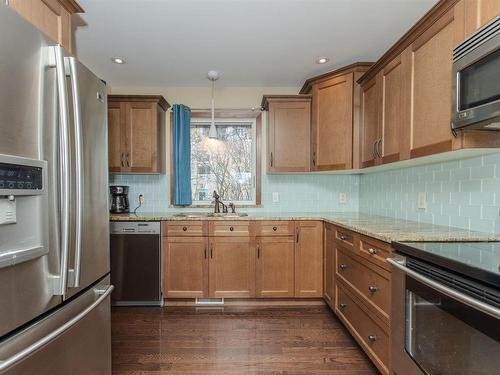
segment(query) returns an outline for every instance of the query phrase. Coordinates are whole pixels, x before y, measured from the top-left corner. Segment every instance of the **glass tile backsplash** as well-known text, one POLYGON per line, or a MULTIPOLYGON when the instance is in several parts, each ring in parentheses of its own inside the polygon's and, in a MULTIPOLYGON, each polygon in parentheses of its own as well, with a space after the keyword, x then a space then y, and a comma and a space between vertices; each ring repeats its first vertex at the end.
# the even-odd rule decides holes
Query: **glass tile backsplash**
MULTIPOLYGON (((243 209, 247 212, 349 212, 357 211, 436 224, 448 225, 479 231, 500 233, 500 153, 485 156, 362 175, 315 174, 273 175, 263 174, 262 187, 262 207, 243 209), (417 197, 419 193, 426 193, 426 209, 417 209, 417 197), (340 193, 347 193, 347 203, 340 203, 340 193), (279 202, 273 202, 273 192, 278 192, 279 202)), ((138 204, 138 194, 144 194, 145 202, 138 212, 158 212, 179 211, 179 208, 169 208, 169 175, 145 175, 111 174, 110 184, 122 184, 130 186, 129 197, 132 211, 138 204)))

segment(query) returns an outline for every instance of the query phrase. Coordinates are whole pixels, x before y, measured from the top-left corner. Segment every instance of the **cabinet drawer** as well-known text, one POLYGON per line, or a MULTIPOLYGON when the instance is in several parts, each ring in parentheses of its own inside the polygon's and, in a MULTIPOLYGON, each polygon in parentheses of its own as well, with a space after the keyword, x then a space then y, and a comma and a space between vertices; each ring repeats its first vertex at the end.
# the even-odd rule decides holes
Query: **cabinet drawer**
POLYGON ((335 241, 339 244, 349 249, 354 249, 355 247, 355 234, 352 232, 348 230, 341 228, 336 227, 335 232, 335 241))
POLYGON ((380 242, 372 239, 369 239, 365 237, 361 237, 359 249, 360 247, 359 255, 365 259, 389 271, 390 271, 390 267, 386 260, 391 254, 391 249, 389 244, 380 242))
POLYGON ((162 222, 163 227, 162 230, 163 236, 174 236, 178 237, 189 236, 206 236, 208 232, 207 228, 209 224, 205 221, 172 221, 168 222, 162 222))
POLYGON ((349 255, 348 252, 336 247, 336 278, 348 285, 358 297, 367 303, 367 305, 371 306, 388 321, 390 309, 390 273, 380 267, 359 261, 360 258, 349 255))
POLYGON ((253 227, 252 222, 246 221, 225 221, 211 221, 209 225, 209 230, 210 236, 238 237, 253 236, 253 227))
POLYGON ((389 356, 389 339, 387 329, 379 322, 369 314, 365 310, 356 298, 352 295, 341 285, 336 285, 336 313, 343 322, 377 367, 383 374, 388 374, 389 356))
POLYGON ((294 221, 263 221, 256 223, 256 236, 288 236, 294 234, 294 221))

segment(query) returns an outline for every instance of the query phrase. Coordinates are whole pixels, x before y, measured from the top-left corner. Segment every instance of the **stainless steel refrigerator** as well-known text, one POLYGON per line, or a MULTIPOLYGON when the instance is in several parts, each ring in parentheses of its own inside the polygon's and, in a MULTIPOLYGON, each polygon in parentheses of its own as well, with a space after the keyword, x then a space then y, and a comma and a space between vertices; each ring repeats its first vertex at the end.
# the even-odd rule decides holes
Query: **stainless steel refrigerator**
POLYGON ((109 230, 108 219, 107 110, 106 85, 75 58, 2 3, 0 7, 0 374, 111 374, 110 294, 113 288, 109 280, 109 230))

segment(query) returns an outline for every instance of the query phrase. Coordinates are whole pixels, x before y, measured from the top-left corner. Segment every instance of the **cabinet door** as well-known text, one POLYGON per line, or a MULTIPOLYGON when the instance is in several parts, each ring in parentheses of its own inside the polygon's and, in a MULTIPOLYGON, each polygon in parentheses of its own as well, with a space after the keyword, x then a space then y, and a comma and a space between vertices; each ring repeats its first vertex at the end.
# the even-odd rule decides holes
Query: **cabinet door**
POLYGON ((353 120, 353 73, 333 78, 324 82, 319 83, 313 86, 313 105, 312 130, 312 169, 320 171, 323 170, 330 170, 347 169, 352 168, 353 120))
POLYGON ((401 128, 407 119, 405 109, 404 95, 406 94, 406 81, 404 80, 403 57, 400 55, 386 66, 382 70, 378 75, 380 90, 378 107, 380 135, 381 139, 377 145, 380 159, 379 162, 384 164, 401 160, 400 159, 401 128))
POLYGON ((406 109, 410 115, 403 137, 404 152, 403 159, 423 156, 448 151, 458 147, 455 143, 460 139, 453 137, 450 126, 451 112, 452 49, 464 39, 464 26, 463 11, 459 10, 459 5, 451 8, 415 40, 404 52, 408 62, 405 69, 406 80, 410 86, 406 109))
POLYGON ((124 118, 120 103, 114 102, 108 102, 108 152, 109 172, 120 172, 124 166, 124 162, 122 148, 122 129, 124 125, 124 118))
POLYGON ((256 258, 255 239, 251 237, 211 237, 210 242, 209 279, 209 293, 210 297, 228 297, 238 298, 255 296, 255 262, 256 258))
POLYGON ((268 145, 269 148, 268 171, 273 172, 298 172, 309 171, 310 167, 310 100, 306 101, 292 101, 276 102, 270 103, 269 108, 268 145))
POLYGON ((294 236, 277 237, 258 237, 256 246, 257 252, 256 277, 256 297, 294 297, 294 236))
POLYGON ((334 309, 335 303, 334 299, 335 299, 334 295, 335 291, 334 286, 334 280, 335 266, 334 261, 335 257, 334 250, 335 242, 334 240, 335 236, 335 232, 334 228, 330 225, 325 225, 324 246, 324 297, 326 301, 332 309, 334 309))
POLYGON ((158 136, 156 103, 140 102, 125 102, 126 130, 126 150, 124 151, 125 165, 125 169, 132 172, 158 172, 158 136))
POLYGON ((470 35, 500 14, 500 0, 465 0, 465 15, 466 35, 469 36, 470 35))
POLYGON ((295 256, 295 297, 323 297, 323 223, 320 221, 296 221, 295 256))
POLYGON ((71 14, 56 0, 8 0, 8 5, 13 8, 36 27, 55 41, 59 43, 70 52, 72 51, 71 40, 71 14))
POLYGON ((374 78, 361 87, 361 113, 360 117, 361 127, 361 167, 363 168, 373 166, 375 165, 376 159, 375 147, 379 137, 378 114, 379 105, 378 98, 378 87, 376 78, 374 78))
POLYGON ((187 298, 208 297, 208 242, 207 237, 165 237, 163 240, 163 295, 168 298, 187 298))

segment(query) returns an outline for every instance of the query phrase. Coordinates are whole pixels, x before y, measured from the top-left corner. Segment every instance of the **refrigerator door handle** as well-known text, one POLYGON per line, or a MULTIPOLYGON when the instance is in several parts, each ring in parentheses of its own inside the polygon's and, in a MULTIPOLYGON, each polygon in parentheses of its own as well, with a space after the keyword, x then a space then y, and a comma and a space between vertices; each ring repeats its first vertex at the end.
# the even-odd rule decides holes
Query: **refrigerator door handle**
POLYGON ((75 252, 73 278, 69 286, 76 288, 80 286, 81 263, 82 247, 82 232, 83 210, 83 191, 84 187, 83 174, 83 156, 82 126, 81 103, 79 92, 77 72, 77 68, 73 57, 67 58, 69 68, 69 72, 71 92, 73 104, 75 131, 75 184, 76 192, 75 219, 75 252))
POLYGON ((77 315, 70 320, 39 340, 13 355, 3 360, 0 358, 0 372, 2 372, 30 355, 62 334, 80 321, 103 302, 109 295, 113 291, 114 287, 110 285, 103 289, 99 289, 95 290, 98 295, 101 295, 94 302, 77 315))
POLYGON ((55 284, 54 291, 54 295, 64 295, 66 290, 68 269, 70 217, 69 209, 70 203, 70 178, 69 141, 69 110, 66 81, 66 74, 62 47, 59 46, 49 47, 53 49, 52 54, 56 71, 57 89, 58 93, 60 133, 59 146, 60 168, 59 172, 60 176, 61 224, 60 238, 61 258, 61 275, 54 277, 55 284))

